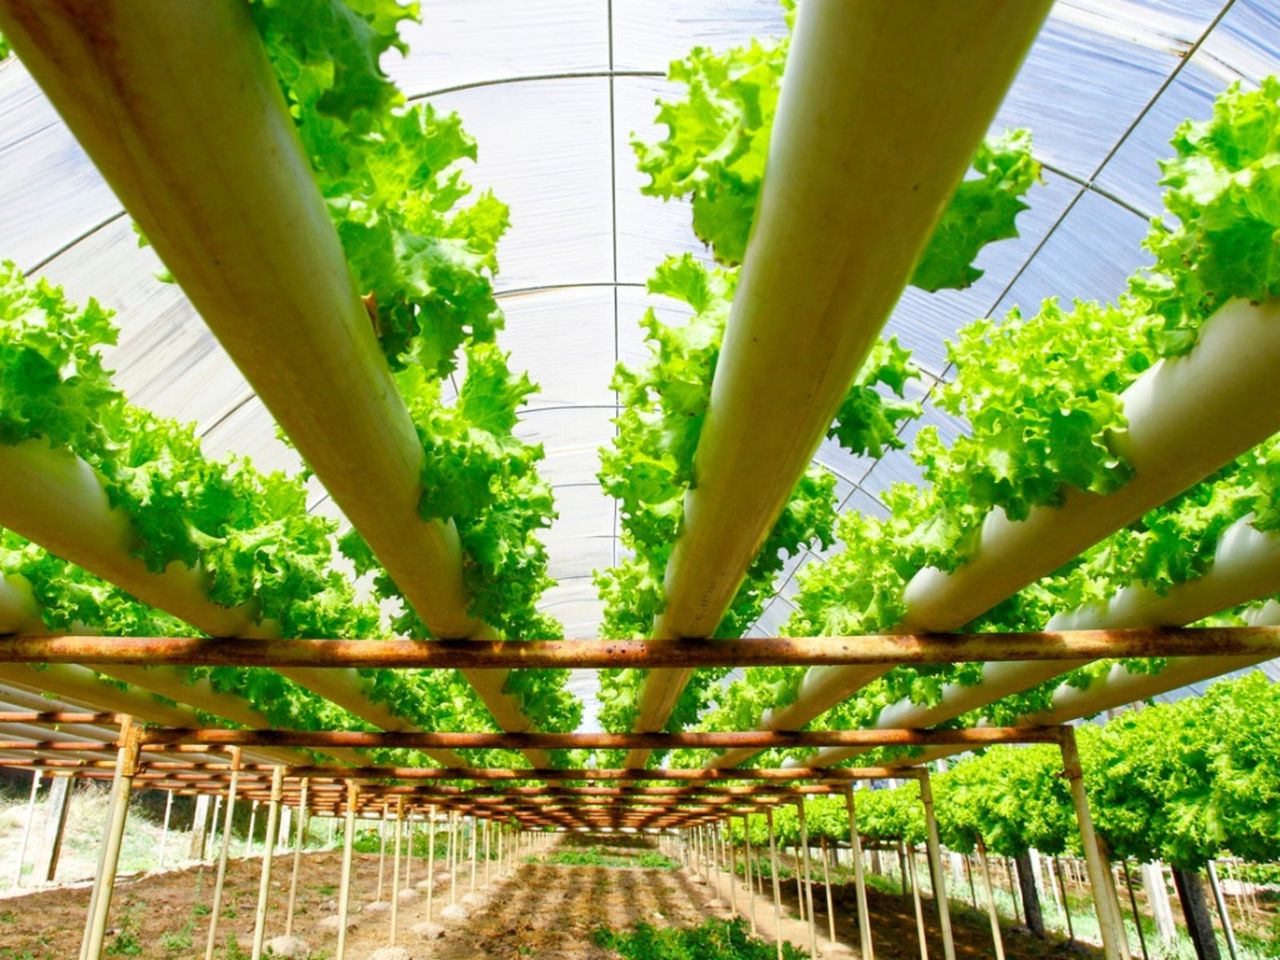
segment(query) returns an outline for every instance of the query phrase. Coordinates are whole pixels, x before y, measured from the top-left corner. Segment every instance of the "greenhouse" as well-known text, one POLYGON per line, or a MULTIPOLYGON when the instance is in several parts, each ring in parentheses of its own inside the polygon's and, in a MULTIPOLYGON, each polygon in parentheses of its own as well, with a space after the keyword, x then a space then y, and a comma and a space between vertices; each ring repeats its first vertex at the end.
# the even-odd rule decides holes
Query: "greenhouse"
POLYGON ((796 960, 809 957, 1262 960, 1280 955, 1280 6, 1256 0, 0 0, 0 660, 0 960, 148 958, 796 960))

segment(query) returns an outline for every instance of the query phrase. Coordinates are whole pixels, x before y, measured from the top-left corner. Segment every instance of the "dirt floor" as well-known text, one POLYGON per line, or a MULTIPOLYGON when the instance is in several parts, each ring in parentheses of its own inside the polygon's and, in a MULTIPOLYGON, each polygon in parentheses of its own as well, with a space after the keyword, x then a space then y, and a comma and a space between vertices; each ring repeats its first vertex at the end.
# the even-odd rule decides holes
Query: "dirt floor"
MULTIPOLYGON (((469 921, 446 921, 440 914, 450 901, 448 881, 436 881, 432 918, 445 927, 443 938, 426 941, 412 933, 413 926, 427 919, 426 893, 418 892, 399 911, 400 942, 414 958, 558 958, 590 960, 612 956, 592 944, 591 931, 603 924, 618 928, 643 920, 658 925, 695 925, 709 915, 728 916, 727 909, 707 906, 713 899, 730 900, 727 880, 718 887, 701 881, 686 870, 554 865, 522 862, 515 872, 484 885, 484 865, 477 872, 489 902, 472 910, 469 921)), ((208 867, 126 878, 117 884, 107 955, 176 960, 203 956, 214 873, 208 867)), ((64 960, 78 952, 88 895, 87 886, 41 892, 0 900, 0 960, 64 960)), ((340 869, 340 853, 324 852, 304 855, 295 932, 309 944, 312 958, 333 957, 336 936, 321 929, 320 920, 334 913, 340 869)), ((215 957, 226 960, 248 957, 261 861, 240 860, 230 864, 215 957)), ((388 942, 389 913, 368 911, 378 880, 378 855, 365 853, 355 859, 352 907, 359 906, 346 951, 350 960, 365 960, 388 942)), ((918 958, 912 900, 869 891, 877 958, 918 958)), ((959 957, 991 957, 994 953, 985 918, 957 905, 954 919, 959 957)), ((1006 955, 1011 959, 1082 956, 1080 950, 1042 943, 1026 935, 1005 930, 1006 955)), ((267 937, 281 934, 292 858, 284 854, 274 863, 267 937)), ((852 888, 836 888, 837 939, 855 944, 852 888)), ((785 887, 783 937, 807 946, 809 928, 794 918, 796 891, 793 882, 785 887)), ((762 937, 773 933, 773 900, 755 897, 756 919, 762 937)), ((931 903, 926 901, 930 954, 943 955, 931 903)), ((856 950, 834 946, 822 935, 819 943, 825 957, 857 957, 856 950)), ((746 886, 740 883, 735 891, 740 914, 749 915, 746 886)), ((465 865, 458 878, 458 900, 469 891, 470 871, 465 865)), ((819 929, 826 930, 825 903, 817 886, 819 929)), ((425 878, 425 863, 414 861, 411 884, 425 878)), ((389 899, 390 867, 388 863, 385 898, 389 899)))

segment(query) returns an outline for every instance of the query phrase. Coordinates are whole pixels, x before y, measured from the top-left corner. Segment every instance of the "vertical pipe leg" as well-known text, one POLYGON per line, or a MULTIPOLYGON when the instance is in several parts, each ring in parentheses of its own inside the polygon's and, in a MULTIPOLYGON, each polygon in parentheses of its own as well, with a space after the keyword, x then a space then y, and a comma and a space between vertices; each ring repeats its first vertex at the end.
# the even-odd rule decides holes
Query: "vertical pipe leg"
POLYGON ((861 840, 857 822, 856 803, 852 783, 846 790, 846 803, 849 825, 854 869, 857 910, 862 960, 874 960, 874 951, 870 927, 870 919, 867 901, 861 840))
POLYGON ((251 802, 251 813, 242 856, 246 858, 250 857, 252 854, 256 824, 256 817, 259 803, 256 799, 251 802))
POLYGON ((749 814, 744 814, 743 818, 744 832, 744 870, 750 914, 750 930, 754 937, 757 933, 756 899, 752 882, 752 857, 749 814))
POLYGON ((1138 934, 1143 960, 1149 960, 1148 953, 1145 943, 1145 937, 1142 927, 1141 918, 1136 901, 1131 877, 1127 863, 1127 858, 1123 858, 1121 862, 1124 877, 1134 919, 1134 924, 1138 934))
POLYGON ((111 792, 108 825, 97 875, 86 937, 83 950, 84 960, 101 960, 121 847, 127 820, 128 805, 134 777, 138 773, 142 731, 126 716, 121 724, 121 735, 111 792))
POLYGON ((1014 909, 1014 918, 1016 923, 1021 915, 1022 923, 1030 929, 1031 925, 1024 900, 1020 895, 1020 890, 1010 858, 1004 856, 1003 860, 1010 889, 1010 894, 1014 909))
POLYGON ((45 872, 45 881, 51 883, 55 881, 64 839, 74 785, 73 779, 69 776, 55 778, 51 791, 51 802, 55 811, 54 827, 45 872))
POLYGON ((166 861, 167 836, 169 831, 173 797, 173 790, 166 791, 166 800, 158 858, 158 869, 163 871, 166 861))
POLYGON ((919 950, 921 960, 928 960, 928 950, 921 897, 919 887, 917 866, 914 849, 900 841, 903 853, 903 862, 908 871, 903 875, 908 881, 911 889, 916 919, 919 950))
POLYGON ((810 854, 804 801, 802 797, 797 802, 797 806, 800 837, 801 853, 803 864, 805 895, 805 906, 807 910, 809 925, 811 956, 816 959, 818 955, 817 945, 816 924, 814 913, 810 854))
POLYGON ((273 770, 267 825, 264 841, 258 898, 255 914, 255 924, 251 952, 251 960, 260 960, 262 953, 265 936, 265 928, 268 905, 272 864, 278 830, 283 783, 283 767, 275 766, 273 770))
POLYGON ((189 850, 189 859, 193 861, 203 861, 205 856, 205 841, 207 833, 207 822, 209 814, 210 796, 202 793, 197 796, 193 812, 191 832, 191 842, 189 850))
POLYGON ((774 932, 777 951, 777 960, 783 960, 783 944, 781 932, 781 901, 776 844, 773 821, 772 808, 766 808, 766 816, 770 853, 774 908, 775 927, 774 932))
POLYGON ((213 803, 213 812, 209 827, 209 837, 205 847, 208 858, 213 859, 215 855, 218 825, 220 815, 222 808, 222 799, 221 795, 215 795, 213 803))
POLYGON ((798 913, 799 919, 803 922, 806 918, 805 902, 803 886, 802 869, 798 852, 795 859, 794 877, 796 883, 798 906, 798 913))
POLYGON ((241 752, 239 747, 232 749, 232 764, 225 815, 225 824, 218 856, 218 864, 210 916, 210 923, 206 939, 205 960, 212 960, 217 940, 217 929, 221 912, 221 904, 227 866, 231 836, 231 828, 238 788, 241 759, 241 752))
MULTIPOLYGON (((1065 909, 1059 889, 1058 884, 1054 881, 1056 874, 1050 879, 1049 886, 1052 893, 1056 910, 1060 914, 1065 914, 1065 909)), ((1050 857, 1049 869, 1052 873, 1053 868, 1052 857, 1050 857)))
POLYGON ((499 879, 504 876, 505 859, 504 856, 504 826, 500 820, 494 824, 496 855, 495 875, 499 879))
POLYGON ((292 834, 291 828, 292 808, 283 802, 280 811, 279 834, 276 841, 278 852, 282 853, 290 852, 289 844, 292 834))
POLYGON ((291 936, 292 934, 301 856, 306 834, 305 829, 308 790, 309 782, 308 778, 301 778, 300 791, 294 847, 289 897, 286 917, 285 936, 291 936))
POLYGON ((928 771, 924 770, 920 778, 921 801, 924 808, 926 826, 926 842, 935 898, 943 943, 945 960, 952 960, 956 958, 941 850, 928 771))
POLYGON ((989 917, 997 960, 1004 960, 1004 948, 994 896, 994 892, 989 863, 983 838, 980 835, 977 839, 977 850, 986 888, 989 917))
POLYGON ((379 822, 379 854, 378 877, 375 897, 375 901, 379 902, 383 901, 386 852, 386 826, 389 810, 389 801, 384 800, 382 813, 382 817, 379 822))
POLYGON ((487 888, 491 884, 491 879, 490 838, 489 821, 487 818, 482 821, 484 860, 485 865, 484 874, 484 883, 487 888))
POLYGON ((347 926, 351 881, 351 865, 355 826, 355 816, 359 793, 358 782, 348 780, 346 796, 346 813, 339 897, 339 922, 337 934, 336 960, 345 960, 346 954, 347 926))
POLYGON ((729 880, 730 902, 731 909, 735 915, 738 914, 736 896, 736 848, 732 841, 731 832, 731 821, 726 821, 725 832, 726 839, 729 849, 729 880))
POLYGON ((1112 887, 1108 880, 1109 870, 1105 864, 1091 818, 1074 731, 1071 727, 1063 727, 1061 745, 1064 766, 1077 816, 1089 878, 1094 892, 1095 907, 1101 932, 1106 960, 1130 960, 1126 933, 1121 922, 1118 901, 1111 896, 1112 887))
POLYGON ((1053 860, 1054 871, 1061 889, 1061 893, 1064 904, 1064 914, 1066 921, 1068 932, 1068 943, 1074 942, 1074 933, 1069 900, 1065 880, 1061 866, 1060 860, 1055 856, 1053 860))
POLYGON ((398 925, 398 909, 400 886, 400 870, 404 806, 403 797, 398 797, 394 830, 393 872, 390 911, 390 933, 389 944, 394 947, 397 941, 398 925))
POLYGON ((428 881, 427 894, 427 921, 433 921, 433 904, 435 873, 434 869, 436 834, 435 828, 436 814, 436 806, 432 804, 429 808, 428 831, 428 860, 427 877, 428 881))
POLYGON ((821 850, 823 869, 823 879, 825 890, 826 908, 828 917, 829 937, 832 943, 836 942, 835 920, 830 873, 826 837, 821 837, 821 850))
POLYGON ((471 867, 470 876, 469 893, 475 893, 477 885, 477 840, 476 819, 473 815, 471 819, 470 840, 470 851, 471 867))
POLYGON ((13 884, 14 888, 22 886, 22 873, 33 824, 37 794, 42 777, 41 770, 33 770, 32 781, 27 808, 24 828, 15 870, 13 884))
POLYGON ((1238 960, 1238 944, 1234 932, 1232 924, 1221 889, 1214 861, 1210 859, 1207 864, 1207 873, 1209 878, 1211 890, 1216 904, 1231 959, 1238 960))
POLYGON ((720 883, 723 878, 724 848, 724 839, 721 826, 718 822, 708 826, 708 834, 710 842, 712 879, 716 897, 720 898, 720 883))
POLYGON ((412 807, 407 812, 406 826, 407 840, 406 865, 403 888, 412 889, 412 871, 413 865, 415 824, 412 807))
POLYGON ((450 810, 450 837, 449 852, 450 866, 449 870, 450 876, 450 904, 454 905, 457 901, 457 865, 459 861, 458 855, 457 814, 456 810, 450 810))
POLYGON ((703 869, 704 875, 710 884, 715 884, 714 874, 716 862, 711 825, 703 824, 702 831, 703 869))

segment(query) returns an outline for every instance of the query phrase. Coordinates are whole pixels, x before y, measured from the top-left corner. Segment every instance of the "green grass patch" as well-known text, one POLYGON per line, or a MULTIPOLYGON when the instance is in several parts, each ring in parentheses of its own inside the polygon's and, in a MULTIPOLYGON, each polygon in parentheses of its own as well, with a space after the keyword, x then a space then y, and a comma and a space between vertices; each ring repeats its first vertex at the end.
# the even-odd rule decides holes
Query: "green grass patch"
POLYGON ((615 868, 634 868, 675 870, 680 864, 653 850, 639 850, 634 853, 607 852, 597 847, 559 849, 540 857, 528 857, 525 862, 564 866, 581 866, 615 868))
MULTIPOLYGON (((657 927, 641 922, 625 932, 602 927, 594 933, 594 942, 602 948, 614 951, 626 960, 774 960, 777 954, 775 945, 749 935, 742 920, 725 921, 712 919, 694 928, 657 927)), ((783 960, 804 960, 806 953, 787 943, 783 943, 783 960)))

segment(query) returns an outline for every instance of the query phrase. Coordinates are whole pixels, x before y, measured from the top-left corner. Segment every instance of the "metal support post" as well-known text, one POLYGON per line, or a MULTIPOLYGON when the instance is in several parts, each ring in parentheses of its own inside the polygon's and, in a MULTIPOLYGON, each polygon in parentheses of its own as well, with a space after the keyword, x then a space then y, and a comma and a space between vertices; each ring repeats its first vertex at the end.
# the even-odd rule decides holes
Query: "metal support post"
POLYGON ((169 831, 173 798, 174 794, 171 789, 166 792, 166 800, 158 858, 158 865, 157 869, 164 870, 166 859, 167 836, 169 831))
POLYGON ((777 854, 773 820, 773 812, 771 806, 766 809, 766 817, 770 852, 775 924, 774 931, 777 954, 777 960, 783 960, 783 945, 781 929, 781 898, 779 880, 777 854))
POLYGON ((111 789, 107 828, 91 899, 88 923, 81 953, 83 960, 100 960, 103 954, 103 947, 125 828, 133 780, 138 773, 141 744, 141 728, 136 725, 130 716, 122 719, 116 767, 111 789))
POLYGON ((394 947, 397 941, 398 927, 398 911, 401 870, 400 872, 404 807, 404 797, 397 797, 396 816, 393 835, 394 841, 392 891, 390 910, 390 931, 389 944, 394 947))
POLYGON ((752 882, 752 857, 750 827, 750 814, 743 814, 744 834, 744 877, 746 884, 750 915, 750 929, 753 936, 757 934, 756 899, 752 882))
MULTIPOLYGON (((50 801, 54 811, 54 825, 44 878, 47 883, 53 883, 56 877, 68 819, 70 804, 74 790, 74 780, 68 776, 54 778, 50 801)), ((168 797, 173 798, 171 792, 168 797)))
POLYGON ((985 845, 983 838, 979 835, 977 839, 977 850, 986 888, 988 912, 997 960, 1004 960, 1004 947, 994 895, 993 883, 985 845))
POLYGON ((41 780, 41 773, 38 769, 33 771, 32 780, 27 807, 24 829, 17 859, 13 883, 14 888, 22 886, 22 873, 33 824, 37 794, 41 780))
POLYGON ((1089 879, 1094 892, 1094 899, 1106 960, 1130 960, 1127 938, 1121 919, 1119 904, 1112 884, 1108 882, 1109 872, 1091 818, 1074 731, 1071 727, 1063 727, 1060 745, 1063 759, 1064 772, 1069 784, 1079 826, 1089 879))
POLYGON ((926 769, 920 776, 920 793, 926 821, 926 842, 933 886, 943 943, 945 960, 955 960, 956 956, 941 851, 929 774, 926 769))
POLYGON ((799 839, 803 864, 804 880, 804 903, 807 910, 809 925, 811 956, 816 960, 818 956, 816 926, 812 890, 811 862, 804 799, 800 798, 797 802, 798 819, 800 835, 799 839))
POLYGON ((225 811, 225 824, 218 856, 218 862, 210 916, 210 922, 206 940, 205 960, 212 960, 216 945, 217 929, 221 912, 221 905, 231 838, 231 828, 238 788, 241 762, 241 751, 238 747, 233 749, 232 755, 231 774, 225 811))
POLYGON ((874 951, 870 927, 870 917, 867 901, 861 839, 857 823, 856 802, 852 783, 846 790, 846 804, 848 817, 854 869, 856 899, 862 960, 874 960, 874 951))
POLYGON ((283 768, 277 765, 273 770, 266 833, 264 841, 258 898, 255 914, 255 922, 251 953, 251 960, 260 960, 264 944, 266 917, 270 892, 270 881, 276 838, 279 826, 280 808, 283 791, 283 768))
POLYGON ((296 830, 285 931, 285 936, 292 935, 301 857, 306 835, 306 822, 307 798, 309 782, 308 778, 302 778, 300 786, 300 795, 298 807, 296 830))
POLYGON ((336 960, 345 960, 346 953, 347 927, 351 881, 351 864, 354 838, 356 806, 359 798, 359 785, 355 780, 347 782, 346 799, 345 824, 339 898, 339 924, 337 933, 336 960))

